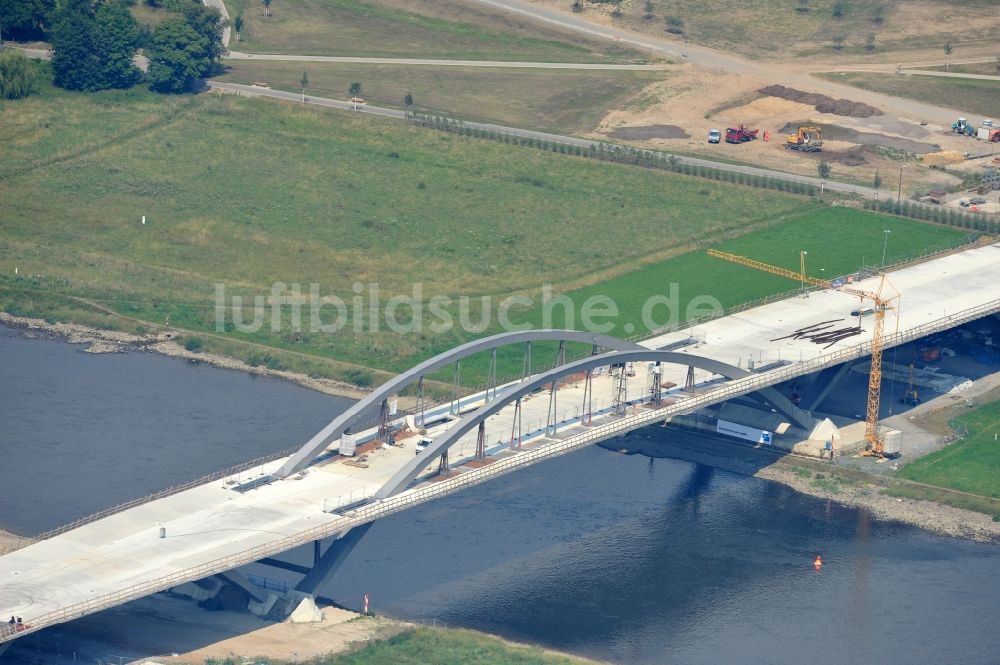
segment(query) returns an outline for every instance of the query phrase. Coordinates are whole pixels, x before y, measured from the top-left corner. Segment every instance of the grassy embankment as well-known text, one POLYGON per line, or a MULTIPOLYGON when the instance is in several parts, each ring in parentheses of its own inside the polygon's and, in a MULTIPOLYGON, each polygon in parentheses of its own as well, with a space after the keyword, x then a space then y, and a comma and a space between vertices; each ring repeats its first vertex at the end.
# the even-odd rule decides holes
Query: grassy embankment
POLYGON ((362 82, 364 99, 370 104, 403 109, 405 95, 412 94, 415 111, 559 133, 575 133, 593 130, 610 110, 626 106, 649 84, 672 75, 668 71, 628 71, 376 65, 229 60, 226 64, 226 72, 216 80, 247 84, 266 82, 275 89, 299 92, 303 70, 308 74, 309 84, 306 95, 347 100, 351 82, 362 82))
POLYGON ((828 80, 853 86, 868 90, 936 105, 959 108, 971 113, 981 114, 987 117, 994 117, 1000 105, 1000 81, 920 76, 890 73, 837 72, 820 75, 828 80))
POLYGON ((230 49, 244 52, 341 56, 575 62, 645 62, 651 57, 628 47, 530 22, 508 13, 454 0, 414 3, 395 0, 284 0, 271 4, 271 17, 265 18, 263 6, 254 0, 225 0, 231 18, 242 13, 245 23, 238 43, 233 36, 230 49))
MULTIPOLYGON (((309 665, 584 665, 595 662, 578 657, 559 654, 538 647, 513 644, 496 637, 473 631, 461 629, 413 628, 391 637, 372 641, 350 652, 308 660, 309 665)), ((238 661, 234 659, 208 659, 204 665, 237 665, 238 661)), ((259 663, 270 665, 284 665, 283 660, 257 659, 259 663)))
MULTIPOLYGON (((879 257, 884 228, 893 229, 887 260, 958 243, 963 237, 958 231, 842 208, 830 209, 809 198, 634 167, 621 166, 419 129, 390 121, 263 100, 208 96, 163 98, 139 91, 74 96, 45 86, 41 94, 0 109, 0 306, 13 313, 131 330, 169 323, 203 338, 204 348, 261 364, 366 384, 381 379, 368 368, 395 371, 477 335, 459 330, 398 334, 384 328, 354 333, 352 320, 337 334, 294 333, 286 307, 281 331, 237 332, 230 324, 223 334, 215 334, 214 284, 225 283, 228 295, 267 295, 273 282, 320 284, 322 294, 338 294, 350 305, 355 283, 378 282, 384 300, 422 282, 424 301, 436 294, 502 297, 516 292, 532 297, 535 304, 510 310, 514 321, 542 322, 539 286, 550 282, 577 302, 600 292, 619 303, 613 333, 641 332, 640 304, 650 295, 669 292, 669 283, 679 283, 681 314, 692 296, 709 293, 726 306, 789 289, 793 284, 706 257, 696 249, 712 244, 795 268, 799 249, 808 249, 814 274, 838 275, 879 257), (120 315, 114 316, 73 298, 83 298, 120 315)), ((462 366, 472 383, 482 364, 470 361, 462 366)), ((508 368, 520 367, 520 350, 510 350, 508 368)), ((498 331, 495 315, 485 330, 498 331)))
POLYGON ((941 450, 921 458, 907 465, 899 472, 900 476, 917 482, 947 488, 978 495, 1000 499, 1000 443, 996 440, 1000 429, 1000 392, 995 391, 985 397, 985 403, 951 420, 950 425, 956 431, 965 432, 963 437, 941 450))

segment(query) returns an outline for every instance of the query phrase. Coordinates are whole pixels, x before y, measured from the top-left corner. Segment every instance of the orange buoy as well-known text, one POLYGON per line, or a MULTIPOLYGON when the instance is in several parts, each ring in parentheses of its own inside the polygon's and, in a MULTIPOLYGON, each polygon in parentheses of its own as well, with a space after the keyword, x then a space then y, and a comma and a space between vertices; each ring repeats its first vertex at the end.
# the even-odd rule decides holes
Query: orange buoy
POLYGON ((823 564, 821 557, 821 556, 817 555, 816 559, 815 557, 814 565, 816 568, 820 568, 823 564))

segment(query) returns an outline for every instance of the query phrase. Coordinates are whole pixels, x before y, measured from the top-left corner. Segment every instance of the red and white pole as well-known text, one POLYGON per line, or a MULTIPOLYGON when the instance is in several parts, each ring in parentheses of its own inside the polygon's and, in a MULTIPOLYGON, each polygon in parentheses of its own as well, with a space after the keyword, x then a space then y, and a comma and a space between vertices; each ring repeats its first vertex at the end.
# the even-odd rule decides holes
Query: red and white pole
POLYGON ((365 593, 363 599, 363 612, 366 616, 369 612, 369 597, 367 593, 365 593))

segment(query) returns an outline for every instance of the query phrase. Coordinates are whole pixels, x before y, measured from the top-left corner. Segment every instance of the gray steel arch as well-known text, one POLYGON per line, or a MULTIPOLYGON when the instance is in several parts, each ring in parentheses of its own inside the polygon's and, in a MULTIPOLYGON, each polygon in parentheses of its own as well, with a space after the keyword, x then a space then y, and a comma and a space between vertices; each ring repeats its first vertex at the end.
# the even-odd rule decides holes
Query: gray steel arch
POLYGON ((568 341, 589 344, 617 350, 644 349, 641 345, 602 334, 556 329, 538 329, 503 333, 470 342, 428 359, 385 383, 357 402, 316 434, 279 469, 274 475, 280 478, 286 477, 303 469, 351 426, 367 416, 380 411, 382 401, 415 382, 421 377, 468 356, 485 351, 516 343, 537 341, 568 341))
POLYGON ((593 356, 560 366, 507 389, 489 403, 466 416, 445 433, 436 439, 402 468, 374 494, 376 498, 386 498, 404 490, 429 463, 431 459, 445 451, 462 436, 476 427, 489 416, 493 415, 514 401, 563 376, 613 364, 629 362, 655 362, 693 366, 730 379, 737 379, 750 375, 749 371, 712 359, 685 353, 652 350, 643 347, 642 350, 624 350, 593 356))

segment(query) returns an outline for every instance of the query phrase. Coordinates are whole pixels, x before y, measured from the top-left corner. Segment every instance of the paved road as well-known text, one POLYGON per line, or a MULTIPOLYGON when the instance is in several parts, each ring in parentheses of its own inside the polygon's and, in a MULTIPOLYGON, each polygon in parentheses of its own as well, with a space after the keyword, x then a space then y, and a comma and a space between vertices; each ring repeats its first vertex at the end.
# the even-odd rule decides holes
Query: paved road
MULTIPOLYGON (((873 188, 821 180, 817 178, 750 166, 737 165, 686 156, 674 155, 680 163, 703 166, 726 171, 774 178, 786 181, 804 183, 844 193, 853 193, 872 199, 877 193, 873 188)), ((500 125, 465 121, 467 127, 557 143, 585 147, 598 146, 601 142, 575 137, 528 130, 500 125)), ((209 81, 209 89, 253 97, 267 97, 302 103, 302 94, 246 85, 209 81)), ((350 110, 403 120, 406 116, 403 111, 368 105, 355 106, 350 102, 306 95, 306 104, 343 110, 350 110)), ((887 190, 881 190, 882 197, 888 195, 887 190)), ((672 153, 654 151, 658 154, 668 155, 672 153)))
POLYGON ((966 73, 950 72, 935 70, 911 69, 905 68, 900 72, 897 73, 895 69, 890 70, 884 69, 839 68, 835 70, 831 70, 831 73, 844 72, 857 72, 896 75, 903 75, 907 76, 911 75, 937 77, 986 80, 1000 82, 1000 76, 996 76, 966 73))
POLYGON ((798 89, 825 94, 835 97, 862 101, 878 107, 897 117, 907 117, 946 125, 963 112, 957 110, 898 98, 820 79, 771 63, 757 63, 726 53, 701 46, 679 43, 673 40, 639 33, 612 26, 596 24, 579 15, 557 11, 534 5, 523 0, 467 0, 472 2, 508 12, 579 33, 610 40, 660 55, 682 60, 703 67, 752 76, 798 89))
POLYGON ((671 65, 659 64, 612 64, 590 63, 535 62, 475 60, 362 57, 246 53, 231 50, 227 59, 239 60, 347 63, 429 66, 447 66, 507 68, 558 69, 591 70, 629 70, 644 71, 669 69, 671 65))

